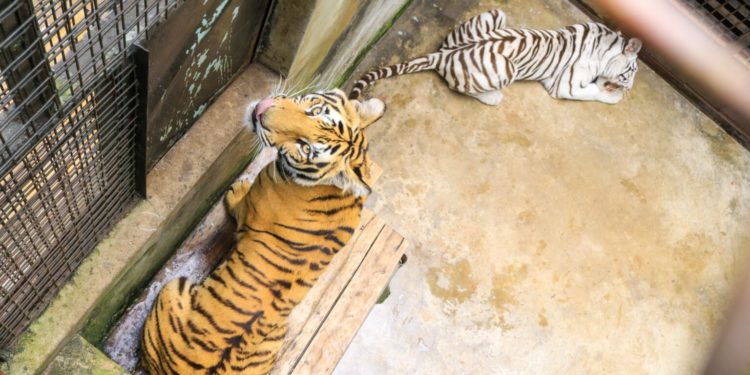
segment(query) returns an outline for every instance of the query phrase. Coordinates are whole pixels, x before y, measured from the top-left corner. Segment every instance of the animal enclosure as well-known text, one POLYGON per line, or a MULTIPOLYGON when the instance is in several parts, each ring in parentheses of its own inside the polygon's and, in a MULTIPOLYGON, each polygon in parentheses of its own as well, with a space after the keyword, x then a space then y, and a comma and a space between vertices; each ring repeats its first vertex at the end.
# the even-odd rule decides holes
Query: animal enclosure
MULTIPOLYGON (((608 366, 639 364, 638 353, 611 357, 604 333, 644 352, 658 354, 660 366, 702 366, 695 354, 708 351, 731 277, 712 272, 728 270, 727 259, 739 253, 747 209, 747 152, 693 106, 697 106, 747 147, 748 124, 681 75, 646 42, 634 93, 614 107, 553 101, 536 85, 514 86, 500 107, 491 109, 452 93, 429 73, 389 79, 371 87, 367 95, 383 98, 389 108, 385 123, 371 130, 373 159, 385 170, 351 249, 297 309, 275 373, 378 371, 380 365, 409 372, 448 370, 476 354, 476 371, 504 368, 551 374, 579 367, 581 355, 561 356, 560 348, 583 350, 611 361, 608 366), (407 242, 413 244, 409 262, 392 279, 396 256, 381 256, 391 250, 403 252, 407 242), (676 219, 666 229, 650 223, 662 207, 672 208, 676 219), (649 327, 662 341, 640 339, 631 323, 649 327), (637 312, 628 321, 613 321, 615 302, 626 312, 637 312), (612 303, 598 303, 590 285, 612 297, 612 303), (681 264, 694 256, 696 264, 709 264, 704 273, 681 264), (691 350, 673 351, 673 342, 699 342, 691 350), (589 249, 616 261, 599 264, 589 249), (668 298, 679 306, 666 309, 660 298, 668 298), (472 347, 479 335, 486 338, 481 347, 472 347), (645 295, 617 294, 634 288, 645 295), (675 334, 692 327, 688 339, 675 334), (680 235, 681 228, 698 235, 680 235)), ((220 201, 228 185, 249 162, 254 137, 242 127, 247 103, 266 96, 282 76, 291 76, 288 86, 338 85, 345 89, 366 70, 407 60, 433 50, 455 25, 482 11, 498 8, 512 16, 509 26, 554 28, 599 19, 586 0, 513 0, 501 2, 482 0, 0 0, 0 374, 83 373, 80 367, 59 371, 83 346, 125 372, 137 365, 143 318, 160 286, 177 275, 201 280, 216 262, 200 263, 203 274, 189 268, 211 243, 211 259, 220 259, 233 242, 233 227, 220 201)), ((692 19, 699 19, 747 65, 750 61, 750 7, 745 0, 674 0, 690 7, 692 19)), ((608 27, 622 26, 605 17, 608 27)))

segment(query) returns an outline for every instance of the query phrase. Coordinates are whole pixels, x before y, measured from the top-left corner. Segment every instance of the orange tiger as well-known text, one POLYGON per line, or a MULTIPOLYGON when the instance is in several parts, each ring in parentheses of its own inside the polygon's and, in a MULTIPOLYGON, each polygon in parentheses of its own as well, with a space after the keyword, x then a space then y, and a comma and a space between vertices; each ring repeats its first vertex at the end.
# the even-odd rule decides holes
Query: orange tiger
POLYGON ((349 240, 358 224, 363 201, 370 192, 367 153, 368 144, 363 130, 383 115, 385 107, 382 101, 374 98, 363 102, 348 100, 340 89, 293 97, 277 96, 262 100, 249 112, 249 124, 263 145, 277 149, 278 158, 261 172, 253 184, 242 178, 232 185, 224 200, 229 212, 236 221, 236 245, 221 264, 200 284, 184 278, 173 280, 162 289, 146 320, 141 346, 141 365, 152 374, 266 374, 271 370, 287 330, 287 318, 294 306, 300 302, 336 254, 349 240))

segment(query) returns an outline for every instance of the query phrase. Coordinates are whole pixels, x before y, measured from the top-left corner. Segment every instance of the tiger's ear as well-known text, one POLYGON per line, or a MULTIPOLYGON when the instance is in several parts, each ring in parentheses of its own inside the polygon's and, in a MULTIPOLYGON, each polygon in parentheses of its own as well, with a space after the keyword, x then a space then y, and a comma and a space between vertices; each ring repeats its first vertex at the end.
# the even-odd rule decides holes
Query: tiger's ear
POLYGON ((361 102, 355 99, 352 102, 360 119, 359 129, 364 129, 382 117, 385 112, 385 104, 380 99, 374 98, 361 102))
POLYGON ((636 38, 633 38, 629 39, 627 44, 624 49, 624 54, 629 57, 634 58, 636 57, 642 46, 642 42, 638 39, 636 38))

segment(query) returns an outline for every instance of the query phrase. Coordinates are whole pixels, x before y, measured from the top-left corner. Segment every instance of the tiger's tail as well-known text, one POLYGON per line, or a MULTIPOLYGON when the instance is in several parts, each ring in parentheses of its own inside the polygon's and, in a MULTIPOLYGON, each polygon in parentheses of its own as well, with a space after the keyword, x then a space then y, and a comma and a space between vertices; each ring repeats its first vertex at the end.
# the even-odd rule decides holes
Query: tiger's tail
POLYGON ((401 75, 436 69, 440 61, 441 53, 437 52, 416 58, 407 62, 380 68, 369 72, 363 75, 354 85, 349 95, 350 100, 358 99, 365 87, 372 85, 375 81, 393 76, 401 75))

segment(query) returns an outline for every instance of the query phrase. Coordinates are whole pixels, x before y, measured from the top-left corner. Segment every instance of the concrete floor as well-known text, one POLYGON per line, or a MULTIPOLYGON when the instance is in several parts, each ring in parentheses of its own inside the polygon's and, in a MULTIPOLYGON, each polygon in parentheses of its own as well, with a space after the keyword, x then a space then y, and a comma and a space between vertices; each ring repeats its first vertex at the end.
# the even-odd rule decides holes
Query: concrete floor
MULTIPOLYGON (((367 204, 414 244, 408 261, 392 279, 390 296, 373 310, 336 370, 336 374, 552 374, 610 373, 631 374, 687 374, 700 372, 722 320, 731 289, 750 246, 750 154, 642 63, 633 92, 618 105, 553 100, 537 83, 518 83, 507 89, 501 107, 490 107, 450 91, 436 74, 424 73, 381 81, 368 94, 385 98, 388 108, 385 118, 369 130, 372 157, 385 171, 367 204)), ((499 6, 507 13, 509 26, 559 27, 587 19, 565 1, 481 1, 415 1, 362 64, 356 76, 369 67, 402 61, 436 49, 452 25, 484 10, 499 6)))

